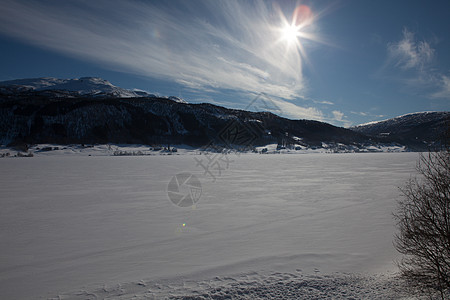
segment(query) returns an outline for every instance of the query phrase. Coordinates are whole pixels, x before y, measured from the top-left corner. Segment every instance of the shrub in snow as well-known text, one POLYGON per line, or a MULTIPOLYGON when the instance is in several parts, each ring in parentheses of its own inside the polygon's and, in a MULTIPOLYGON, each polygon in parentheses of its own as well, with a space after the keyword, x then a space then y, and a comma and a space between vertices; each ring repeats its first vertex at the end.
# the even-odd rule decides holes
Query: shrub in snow
POLYGON ((449 147, 445 151, 431 152, 427 155, 421 155, 417 168, 421 178, 412 178, 402 190, 403 196, 399 202, 398 209, 395 215, 399 232, 395 238, 395 248, 405 256, 399 263, 399 267, 403 275, 421 288, 425 287, 438 292, 442 299, 449 296, 450 288, 450 160, 449 147))

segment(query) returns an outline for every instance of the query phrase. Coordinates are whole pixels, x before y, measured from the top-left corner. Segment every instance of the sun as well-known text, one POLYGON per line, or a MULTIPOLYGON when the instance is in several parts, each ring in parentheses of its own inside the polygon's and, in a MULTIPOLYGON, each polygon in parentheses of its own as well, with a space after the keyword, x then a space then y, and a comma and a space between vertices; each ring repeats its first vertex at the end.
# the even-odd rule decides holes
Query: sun
POLYGON ((315 36, 311 33, 311 29, 310 25, 312 25, 314 18, 313 14, 311 10, 308 6, 304 5, 298 5, 295 9, 290 20, 287 19, 282 11, 279 12, 281 24, 277 29, 279 38, 278 37, 278 42, 282 42, 286 44, 287 50, 292 51, 290 50, 296 49, 304 54, 303 43, 304 39, 314 40, 315 36))
POLYGON ((301 35, 300 29, 299 26, 292 25, 288 24, 286 24, 281 30, 281 38, 289 44, 296 43, 301 35))

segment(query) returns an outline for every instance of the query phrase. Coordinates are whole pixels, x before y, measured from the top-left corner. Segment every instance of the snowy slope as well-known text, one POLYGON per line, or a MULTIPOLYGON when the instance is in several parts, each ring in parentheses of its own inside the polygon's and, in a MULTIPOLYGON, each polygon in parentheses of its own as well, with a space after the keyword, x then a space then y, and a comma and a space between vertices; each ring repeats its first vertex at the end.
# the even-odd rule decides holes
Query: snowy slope
POLYGON ((138 97, 139 95, 132 91, 115 86, 108 81, 100 78, 90 77, 83 77, 78 79, 72 79, 64 80, 64 82, 43 88, 39 88, 38 90, 62 90, 75 91, 82 95, 96 95, 103 94, 126 98, 133 97, 138 97))
POLYGON ((118 97, 124 97, 128 98, 133 97, 142 97, 142 92, 138 93, 115 86, 108 81, 100 78, 92 77, 84 77, 77 79, 60 79, 48 77, 42 78, 22 79, 0 82, 0 87, 13 86, 17 88, 33 90, 39 91, 50 90, 67 91, 76 92, 82 95, 89 95, 93 96, 102 95, 106 95, 118 97))
POLYGON ((418 147, 432 147, 434 143, 442 141, 445 137, 445 132, 450 125, 450 112, 420 112, 405 115, 390 119, 376 122, 371 122, 350 128, 350 129, 363 134, 371 136, 375 136, 383 138, 397 141, 418 147))
POLYGON ((359 125, 351 128, 351 129, 362 133, 369 134, 395 134, 407 131, 418 127, 424 124, 450 122, 450 112, 419 112, 417 113, 413 113, 400 116, 390 119, 379 121, 371 122, 359 125))
POLYGON ((146 97, 120 99, 100 96, 94 101, 88 97, 62 93, 55 90, 3 93, 0 88, 0 127, 0 144, 19 143, 25 141, 30 144, 58 143, 63 144, 103 144, 107 143, 161 145, 161 142, 175 144, 187 144, 199 147, 213 143, 231 148, 233 143, 243 147, 275 143, 287 140, 286 131, 292 136, 292 144, 301 138, 302 144, 320 146, 324 142, 328 144, 342 143, 359 149, 362 144, 372 142, 367 137, 347 129, 336 127, 326 123, 308 120, 290 120, 265 112, 253 112, 226 108, 206 103, 200 104, 185 104, 180 98, 146 97), (228 133, 239 130, 239 138, 228 133))
POLYGON ((24 89, 28 89, 32 90, 43 89, 51 87, 56 85, 63 84, 63 83, 68 80, 59 79, 51 77, 44 77, 40 78, 18 79, 15 80, 5 81, 0 82, 0 87, 4 87, 11 86, 21 87, 24 89))
POLYGON ((352 127, 352 129, 359 130, 365 130, 369 128, 373 129, 381 132, 383 129, 387 129, 391 130, 397 128, 400 126, 407 126, 416 125, 431 121, 438 119, 446 118, 450 117, 450 112, 431 112, 419 112, 402 115, 394 118, 378 121, 374 121, 362 124, 352 127))
POLYGON ((194 299, 258 299, 257 295, 268 295, 275 299, 295 299, 300 294, 306 299, 332 298, 337 299, 393 299, 389 285, 370 276, 396 270, 393 260, 398 257, 392 243, 394 224, 391 213, 399 194, 397 187, 403 184, 414 170, 417 153, 380 154, 298 155, 231 155, 221 158, 222 170, 210 169, 218 178, 214 182, 196 161, 207 163, 210 158, 203 155, 128 157, 49 156, 0 160, 0 196, 2 207, 0 214, 0 235, 2 242, 0 249, 0 299, 133 299, 182 299, 180 295, 198 295, 194 299), (168 198, 168 182, 178 172, 190 172, 198 177, 202 186, 202 195, 195 207, 183 208, 174 205, 168 198), (203 293, 218 296, 200 298, 203 293))
POLYGON ((179 103, 186 103, 188 102, 183 99, 175 96, 169 96, 168 99, 179 103))
POLYGON ((267 112, 253 112, 226 108, 210 104, 188 104, 178 96, 162 97, 149 94, 141 90, 128 90, 117 87, 104 79, 92 77, 85 77, 78 79, 37 78, 0 82, 0 100, 3 104, 0 108, 0 144, 23 143, 33 144, 46 143, 73 144, 90 143, 145 144, 156 145, 162 142, 203 146, 211 143, 233 149, 233 144, 246 147, 261 146, 274 143, 313 148, 328 148, 334 151, 376 151, 381 148, 391 147, 400 148, 404 146, 409 150, 423 151, 438 141, 443 130, 448 113, 429 113, 412 115, 349 129, 339 128, 326 123, 309 120, 291 120, 282 118, 267 112), (232 137, 231 131, 239 131, 239 138, 232 137), (128 98, 116 101, 117 97, 128 98), (96 101, 92 101, 91 97, 96 97, 96 101))

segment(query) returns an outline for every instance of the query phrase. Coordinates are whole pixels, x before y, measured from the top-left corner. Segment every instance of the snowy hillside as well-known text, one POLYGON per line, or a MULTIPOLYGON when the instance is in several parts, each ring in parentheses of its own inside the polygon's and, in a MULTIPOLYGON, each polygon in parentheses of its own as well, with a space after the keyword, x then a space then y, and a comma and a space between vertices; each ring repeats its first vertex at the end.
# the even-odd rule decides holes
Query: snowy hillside
MULTIPOLYGON (((68 92, 67 96, 74 97, 74 96, 93 97, 133 98, 142 97, 158 97, 155 95, 147 92, 143 90, 137 89, 130 90, 118 87, 106 80, 96 77, 84 77, 73 79, 61 79, 50 77, 44 77, 40 78, 20 79, 0 82, 0 91, 7 94, 16 93, 21 93, 33 91, 50 91, 55 93, 47 95, 59 97, 64 97, 66 94, 60 92, 68 92)), ((179 103, 188 103, 184 100, 175 96, 162 97, 179 103)))
POLYGON ((381 132, 385 128, 388 132, 396 129, 399 130, 399 126, 403 127, 406 126, 410 126, 422 124, 426 122, 437 120, 450 117, 450 112, 419 112, 407 114, 393 118, 380 121, 376 121, 370 122, 352 127, 353 129, 358 130, 364 130, 366 131, 370 129, 374 132, 376 130, 381 132))
POLYGON ((190 104, 177 96, 163 97, 153 95, 141 90, 129 90, 118 87, 103 79, 92 77, 84 77, 77 79, 38 78, 0 82, 0 145, 19 144, 143 144, 147 145, 184 144, 200 147, 212 144, 227 148, 255 150, 255 147, 276 144, 282 148, 297 149, 311 149, 324 148, 339 152, 376 152, 383 148, 403 148, 409 150, 423 151, 440 141, 449 116, 448 112, 419 113, 347 129, 312 120, 289 120, 268 112, 254 112, 226 108, 206 103, 200 104, 190 104))
POLYGON ((0 93, 0 144, 44 144, 48 143, 67 144, 143 144, 147 145, 184 144, 199 146, 206 146, 213 143, 222 147, 232 148, 236 146, 249 149, 256 146, 262 146, 274 143, 292 147, 322 147, 323 143, 342 150, 357 151, 366 147, 370 140, 362 134, 321 122, 309 120, 289 120, 267 112, 253 112, 226 108, 206 103, 200 104, 190 104, 177 97, 142 96, 140 90, 132 93, 139 93, 140 97, 116 98, 104 93, 125 93, 103 80, 90 78, 81 80, 60 81, 56 79, 15 81, 15 85, 6 85, 0 93), (61 92, 60 88, 69 88, 77 92, 61 92), (95 95, 95 102, 90 95, 95 95), (20 87, 15 90, 10 90, 14 87, 20 87))
POLYGON ((417 147, 424 146, 432 146, 434 142, 440 142, 445 138, 444 133, 450 124, 450 112, 420 112, 405 115, 390 119, 376 122, 371 122, 350 128, 350 129, 360 133, 385 139, 386 140, 395 140, 402 143, 408 143, 417 147))
POLYGON ((144 95, 142 91, 136 92, 115 86, 108 81, 100 78, 92 77, 84 77, 77 79, 60 79, 48 77, 42 78, 22 79, 0 82, 0 87, 13 87, 20 90, 27 90, 44 91, 48 90, 65 91, 75 92, 81 95, 88 95, 95 96, 106 95, 125 98, 136 97, 149 96, 148 92, 144 95))

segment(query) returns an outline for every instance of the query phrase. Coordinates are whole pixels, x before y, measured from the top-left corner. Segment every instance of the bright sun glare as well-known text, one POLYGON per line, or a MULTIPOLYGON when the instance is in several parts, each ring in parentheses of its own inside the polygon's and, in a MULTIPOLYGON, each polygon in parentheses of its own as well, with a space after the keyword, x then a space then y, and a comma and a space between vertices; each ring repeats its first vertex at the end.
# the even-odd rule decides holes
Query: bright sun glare
POLYGON ((300 35, 299 27, 298 26, 286 24, 284 28, 281 29, 282 39, 288 42, 289 44, 297 41, 297 39, 300 35))
POLYGON ((304 5, 300 5, 295 8, 292 17, 291 21, 285 18, 284 14, 280 13, 282 24, 278 29, 279 35, 279 41, 286 43, 288 49, 296 49, 300 51, 302 55, 306 55, 305 54, 301 40, 305 38, 308 39, 314 39, 314 37, 311 33, 307 33, 308 30, 307 27, 312 24, 314 19, 311 10, 308 6, 304 5))

